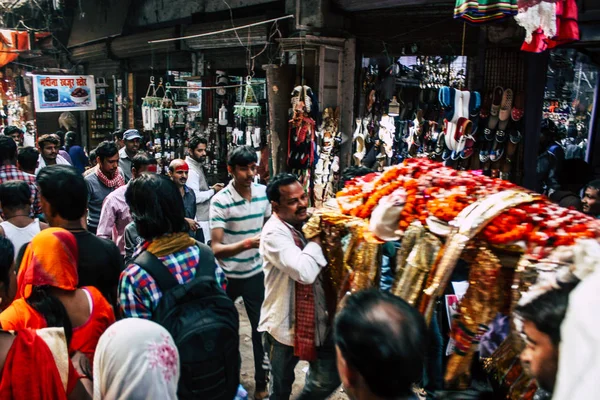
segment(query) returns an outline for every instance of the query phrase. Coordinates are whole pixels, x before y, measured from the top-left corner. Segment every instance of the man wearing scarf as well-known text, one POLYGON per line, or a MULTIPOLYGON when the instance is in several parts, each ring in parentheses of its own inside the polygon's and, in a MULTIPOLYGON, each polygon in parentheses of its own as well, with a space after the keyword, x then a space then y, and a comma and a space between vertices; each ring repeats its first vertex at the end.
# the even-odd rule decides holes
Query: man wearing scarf
POLYGON ((265 294, 258 331, 263 332, 263 347, 269 355, 272 374, 270 400, 289 399, 294 379, 294 369, 300 359, 310 361, 310 371, 307 375, 305 387, 298 399, 325 399, 341 384, 336 367, 336 354, 332 339, 330 321, 320 271, 327 265, 318 236, 307 241, 302 232, 302 226, 308 219, 307 209, 308 197, 296 176, 289 174, 279 174, 272 178, 267 188, 267 196, 271 204, 274 216, 263 227, 260 244, 260 252, 264 258, 265 294))
POLYGON ((106 197, 112 192, 125 184, 125 180, 119 168, 119 155, 117 146, 114 142, 104 141, 96 147, 97 167, 94 173, 88 174, 85 179, 88 189, 88 213, 87 222, 89 231, 95 234, 98 226, 103 203, 106 197))

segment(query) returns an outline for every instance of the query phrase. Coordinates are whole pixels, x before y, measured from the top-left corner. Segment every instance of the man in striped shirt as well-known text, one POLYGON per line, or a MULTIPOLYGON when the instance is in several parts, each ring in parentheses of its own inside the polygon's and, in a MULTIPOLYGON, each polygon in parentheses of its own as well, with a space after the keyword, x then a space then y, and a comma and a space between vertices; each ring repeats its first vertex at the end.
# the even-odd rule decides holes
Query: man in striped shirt
POLYGON ((257 154, 252 148, 244 146, 235 148, 230 154, 228 160, 228 171, 234 178, 228 185, 211 199, 209 216, 213 251, 228 279, 227 294, 233 301, 242 296, 252 328, 252 336, 255 370, 256 388, 254 398, 260 400, 268 396, 266 385, 266 372, 262 365, 264 354, 260 335, 257 331, 264 294, 264 275, 262 269, 262 259, 259 253, 260 235, 264 222, 271 214, 271 207, 266 196, 266 186, 254 183, 257 167, 257 154))

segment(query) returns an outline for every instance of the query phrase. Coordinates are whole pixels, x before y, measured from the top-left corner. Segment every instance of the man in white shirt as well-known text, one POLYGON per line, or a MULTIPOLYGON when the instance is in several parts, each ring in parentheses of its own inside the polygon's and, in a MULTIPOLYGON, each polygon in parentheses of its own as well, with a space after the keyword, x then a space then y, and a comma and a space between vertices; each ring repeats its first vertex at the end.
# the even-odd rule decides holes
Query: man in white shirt
POLYGON ((198 136, 193 136, 188 143, 188 154, 185 160, 189 168, 187 184, 188 188, 194 192, 196 199, 196 220, 202 229, 206 242, 210 241, 209 215, 210 199, 224 187, 223 183, 218 183, 209 188, 203 169, 203 164, 206 158, 207 140, 198 136))
POLYGON ((35 172, 37 176, 37 174, 41 169, 47 166, 54 165, 71 165, 66 159, 59 155, 60 139, 56 134, 47 134, 41 136, 38 140, 38 146, 40 153, 38 166, 35 172))
POLYGON ((285 173, 272 178, 267 188, 267 196, 271 204, 274 215, 264 226, 261 234, 260 251, 264 259, 263 268, 265 276, 265 298, 261 311, 261 318, 258 330, 263 333, 263 347, 269 355, 271 366, 271 400, 289 399, 294 379, 294 368, 300 359, 310 361, 310 371, 306 378, 306 383, 300 398, 325 399, 341 384, 336 367, 336 355, 331 333, 331 329, 321 274, 321 270, 327 265, 318 235, 307 241, 302 232, 302 227, 309 217, 307 213, 308 197, 296 176, 285 173))

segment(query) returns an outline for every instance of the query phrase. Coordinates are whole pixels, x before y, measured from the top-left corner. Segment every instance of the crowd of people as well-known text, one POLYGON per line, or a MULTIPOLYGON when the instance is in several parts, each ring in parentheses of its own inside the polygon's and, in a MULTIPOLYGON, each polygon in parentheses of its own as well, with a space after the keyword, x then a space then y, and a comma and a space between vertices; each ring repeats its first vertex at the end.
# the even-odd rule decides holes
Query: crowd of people
MULTIPOLYGON (((241 297, 251 325, 255 384, 253 399, 290 399, 298 361, 307 360, 310 366, 299 399, 326 399, 342 384, 350 399, 421 399, 424 379, 437 380, 431 373, 432 330, 413 306, 383 290, 366 290, 347 297, 339 311, 328 301, 322 272, 327 266, 319 234, 308 238, 301 228, 309 219, 309 198, 295 174, 275 174, 266 186, 255 182, 258 159, 253 148, 241 146, 230 152, 227 162, 231 182, 209 186, 203 171, 207 141, 195 135, 187 142, 187 157, 171 161, 167 175, 157 174, 156 159, 140 149, 142 136, 136 129, 119 132, 86 155, 74 132, 39 136, 37 147, 23 146, 23 132, 8 127, 0 138, 0 369, 0 398, 113 399, 240 398, 239 318, 233 302, 241 297)), ((560 379, 565 334, 575 335, 577 331, 561 331, 573 283, 549 291, 515 308, 527 345, 520 358, 549 397, 558 384, 569 388, 569 378, 560 379)), ((600 183, 594 180, 583 189, 582 211, 600 216, 600 183)), ((571 315, 573 325, 582 322, 571 315)))

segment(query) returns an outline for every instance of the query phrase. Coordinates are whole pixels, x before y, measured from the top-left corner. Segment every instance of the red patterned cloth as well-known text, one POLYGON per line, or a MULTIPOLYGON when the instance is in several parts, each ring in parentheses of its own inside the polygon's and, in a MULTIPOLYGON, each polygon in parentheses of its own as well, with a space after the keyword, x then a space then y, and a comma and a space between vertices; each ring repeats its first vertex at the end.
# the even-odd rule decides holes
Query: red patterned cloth
POLYGON ((123 177, 118 170, 117 172, 116 172, 114 177, 112 179, 108 177, 102 172, 101 168, 97 168, 96 173, 100 182, 109 188, 118 188, 124 185, 125 185, 125 181, 123 177))
MULTIPOLYGON (((316 344, 315 335, 316 331, 315 298, 313 285, 304 285, 295 281, 295 324, 294 347, 294 355, 298 357, 302 360, 313 361, 317 359, 316 344)), ((306 244, 299 232, 294 229, 290 228, 296 245, 302 250, 306 244)))

